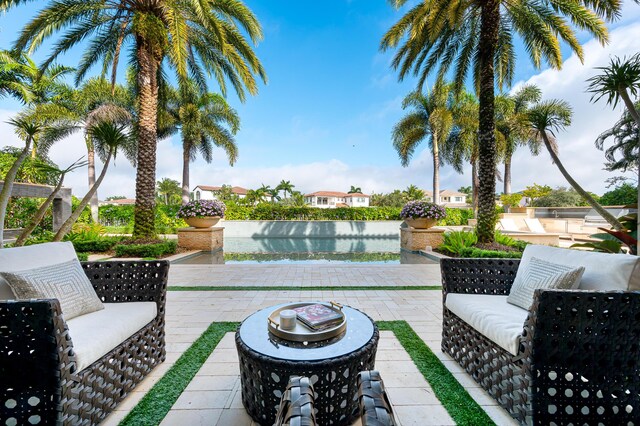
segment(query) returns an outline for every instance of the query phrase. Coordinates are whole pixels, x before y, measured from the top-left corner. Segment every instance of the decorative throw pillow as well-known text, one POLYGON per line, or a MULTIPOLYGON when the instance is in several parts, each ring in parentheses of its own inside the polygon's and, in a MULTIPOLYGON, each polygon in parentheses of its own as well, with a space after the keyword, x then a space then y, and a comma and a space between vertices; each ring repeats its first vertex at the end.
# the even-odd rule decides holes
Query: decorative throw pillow
POLYGON ((74 259, 63 263, 21 271, 1 273, 2 277, 6 280, 13 291, 17 299, 35 299, 39 298, 58 299, 60 303, 65 320, 69 320, 75 317, 104 309, 103 305, 77 259, 74 259))
POLYGON ((577 287, 585 268, 583 267, 574 268, 569 266, 552 263, 538 258, 532 257, 522 273, 518 273, 506 302, 528 310, 533 302, 533 298, 535 290, 540 289, 571 289, 577 287))

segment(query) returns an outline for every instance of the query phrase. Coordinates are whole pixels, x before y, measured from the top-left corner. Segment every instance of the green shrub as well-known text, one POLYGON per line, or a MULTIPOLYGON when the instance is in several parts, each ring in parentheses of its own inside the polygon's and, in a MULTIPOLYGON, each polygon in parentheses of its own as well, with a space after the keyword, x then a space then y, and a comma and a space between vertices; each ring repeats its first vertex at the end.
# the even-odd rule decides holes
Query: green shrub
POLYGON ((520 251, 524 251, 524 249, 529 243, 524 241, 516 240, 507 235, 503 234, 499 231, 495 231, 495 241, 496 243, 516 248, 520 251))
POLYGON ((80 252, 76 252, 78 260, 82 262, 83 261, 88 261, 88 257, 89 255, 88 253, 80 252))
POLYGON ((71 241, 76 251, 81 252, 105 252, 110 250, 117 244, 122 241, 122 237, 101 237, 101 238, 85 240, 77 240, 71 241))
POLYGON ((100 239, 106 232, 106 228, 98 223, 75 223, 73 226, 72 231, 65 236, 65 240, 70 241, 87 241, 100 239))
POLYGON ((458 253, 460 257, 467 258, 522 258, 522 252, 510 252, 502 251, 486 250, 473 247, 465 247, 458 253))
POLYGON ((141 244, 119 244, 115 246, 115 251, 116 257, 130 257, 153 258, 157 258, 167 254, 174 254, 177 249, 177 242, 167 240, 159 243, 141 244))
POLYGON ((446 212, 446 218, 438 222, 438 225, 443 226, 462 226, 468 224, 468 219, 474 219, 474 213, 472 209, 445 208, 446 212))
POLYGON ((459 255, 463 249, 473 247, 478 241, 476 233, 472 231, 452 231, 444 233, 443 244, 439 247, 442 250, 452 254, 459 255))

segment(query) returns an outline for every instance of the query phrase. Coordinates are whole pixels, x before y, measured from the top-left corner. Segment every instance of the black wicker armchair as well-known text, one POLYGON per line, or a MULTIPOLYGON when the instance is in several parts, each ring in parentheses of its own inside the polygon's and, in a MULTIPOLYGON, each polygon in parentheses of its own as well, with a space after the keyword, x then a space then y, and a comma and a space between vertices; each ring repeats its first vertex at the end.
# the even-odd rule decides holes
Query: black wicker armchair
POLYGON ((59 302, 55 299, 20 301, 0 301, 0 424, 13 425, 31 424, 94 425, 103 420, 151 370, 165 359, 165 336, 164 325, 166 289, 169 264, 165 261, 121 261, 115 262, 84 262, 83 267, 97 294, 104 303, 140 302, 156 302, 157 314, 154 319, 111 351, 83 370, 77 372, 73 344, 66 324, 62 316, 59 302))
MULTIPOLYGON (((443 306, 442 350, 453 358, 503 407, 517 420, 523 424, 638 424, 640 415, 640 291, 537 290, 519 341, 518 355, 513 355, 484 336, 443 306)), ((444 304, 448 294, 455 293, 497 295, 508 295, 520 261, 507 259, 442 259, 441 263, 444 304)))

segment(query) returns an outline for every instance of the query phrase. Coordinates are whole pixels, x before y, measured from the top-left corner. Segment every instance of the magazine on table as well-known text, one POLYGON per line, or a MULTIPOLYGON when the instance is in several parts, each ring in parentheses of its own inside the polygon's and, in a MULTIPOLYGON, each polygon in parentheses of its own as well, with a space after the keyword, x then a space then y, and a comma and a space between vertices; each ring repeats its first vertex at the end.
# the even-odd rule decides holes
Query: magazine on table
POLYGON ((332 327, 343 321, 343 314, 322 304, 314 304, 295 308, 294 310, 297 315, 297 319, 306 326, 315 331, 321 331, 332 327))

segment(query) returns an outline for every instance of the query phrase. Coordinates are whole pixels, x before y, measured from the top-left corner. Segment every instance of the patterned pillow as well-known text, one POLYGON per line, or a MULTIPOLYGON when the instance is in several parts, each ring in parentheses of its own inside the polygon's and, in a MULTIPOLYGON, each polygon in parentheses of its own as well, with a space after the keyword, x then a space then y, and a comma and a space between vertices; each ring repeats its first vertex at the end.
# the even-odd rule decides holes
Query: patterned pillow
POLYGON ((583 267, 574 268, 569 266, 552 263, 538 258, 532 257, 522 273, 518 273, 506 302, 528 310, 533 302, 534 293, 536 289, 571 289, 577 287, 585 268, 583 267))
POLYGON ((58 299, 60 303, 65 320, 69 320, 75 317, 104 309, 103 305, 77 259, 73 259, 63 263, 21 271, 1 273, 2 277, 6 280, 18 299, 34 299, 39 298, 58 299))

